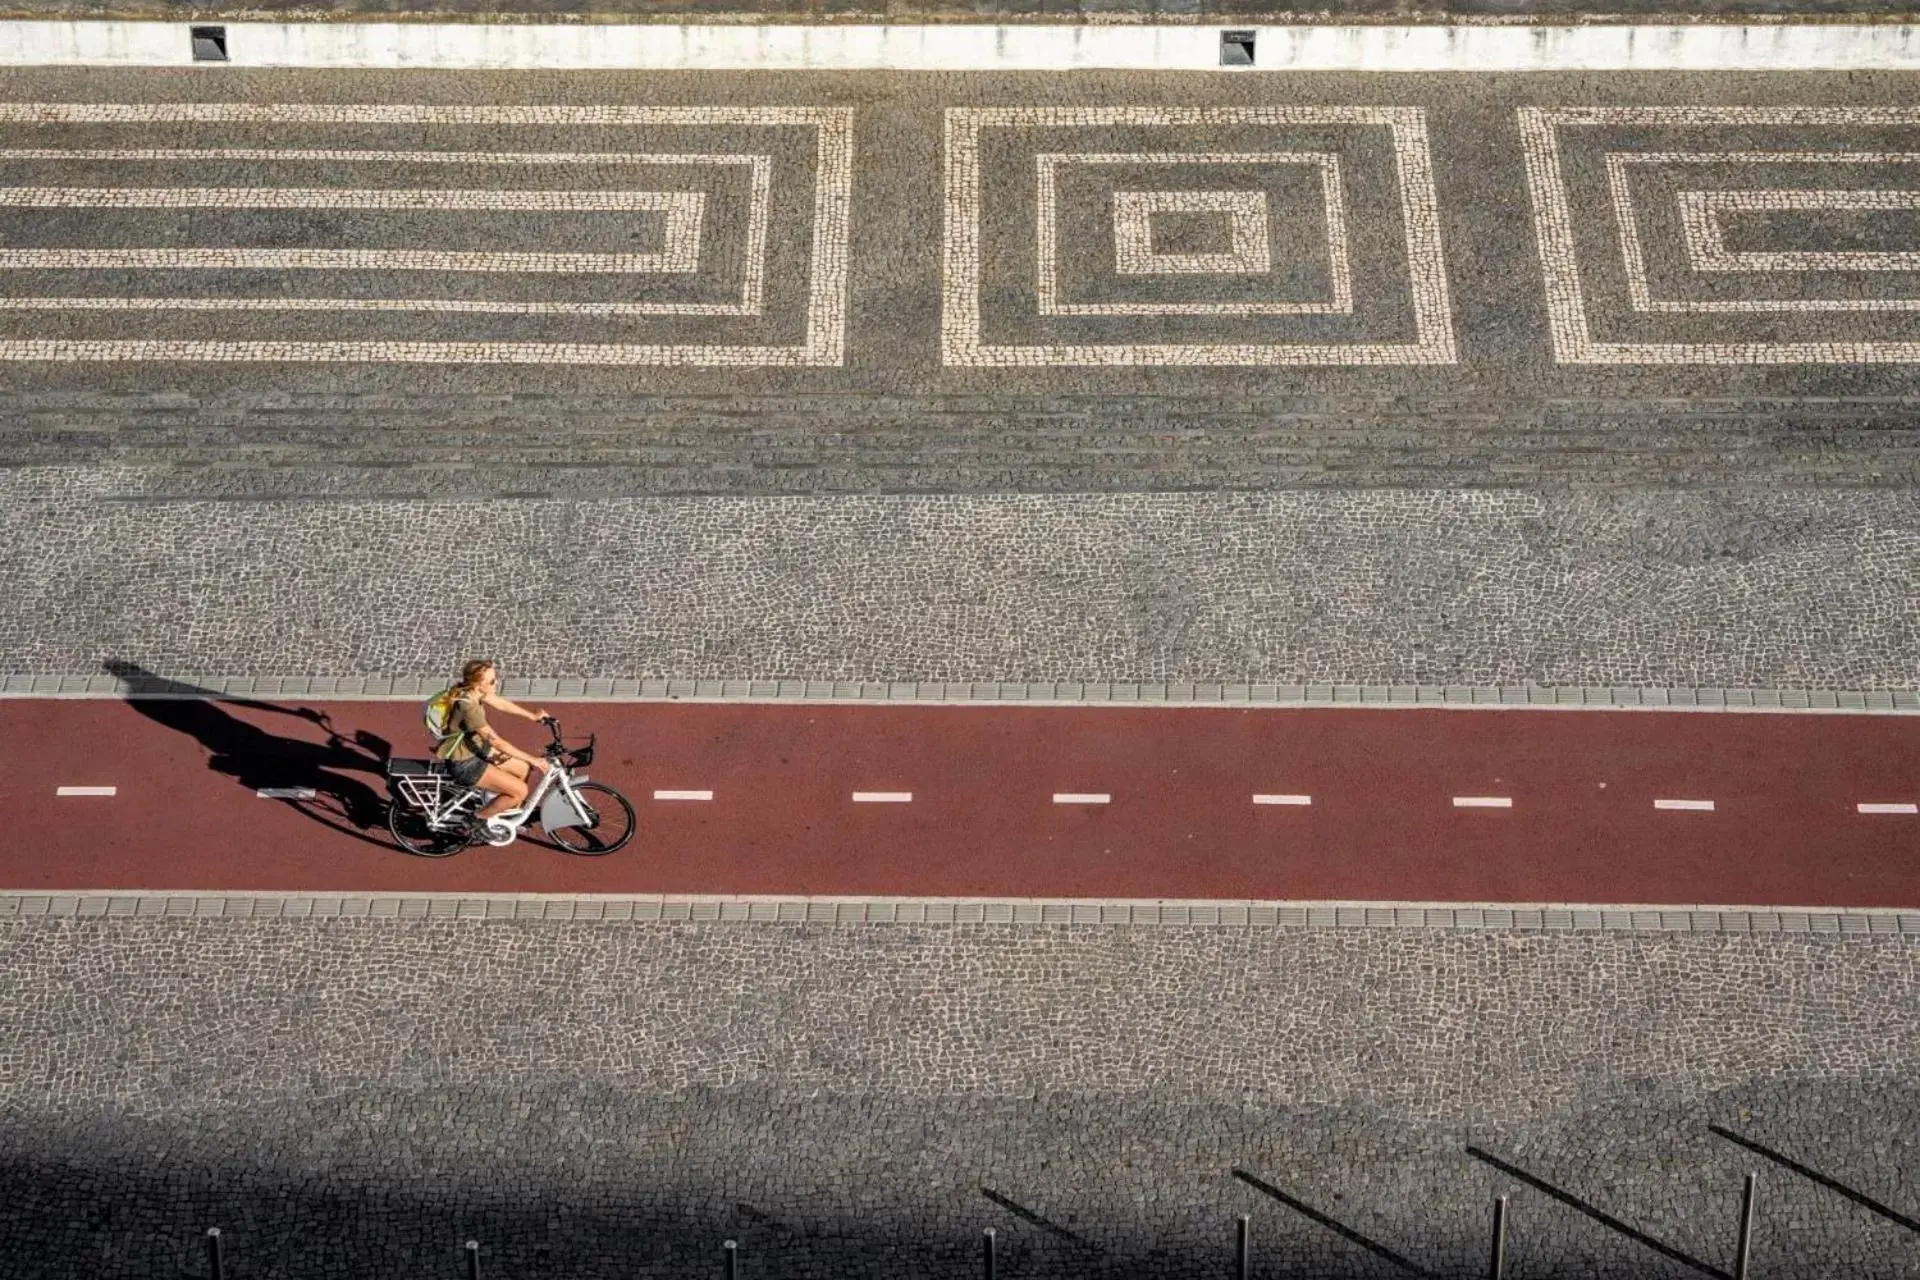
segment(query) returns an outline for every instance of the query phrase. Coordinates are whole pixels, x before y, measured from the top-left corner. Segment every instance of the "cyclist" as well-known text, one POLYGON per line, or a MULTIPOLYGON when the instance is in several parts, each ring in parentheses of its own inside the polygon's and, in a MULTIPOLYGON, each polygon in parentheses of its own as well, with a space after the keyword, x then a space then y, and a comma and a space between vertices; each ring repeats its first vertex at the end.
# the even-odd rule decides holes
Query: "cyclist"
POLYGON ((496 793, 494 798, 473 817, 477 825, 503 811, 521 805, 529 793, 532 768, 545 766, 544 758, 516 748, 489 725, 486 712, 493 708, 537 722, 547 720, 547 712, 524 709, 498 693, 498 665, 487 659, 465 663, 447 719, 447 735, 436 751, 437 756, 448 763, 450 776, 462 786, 477 786, 496 793))

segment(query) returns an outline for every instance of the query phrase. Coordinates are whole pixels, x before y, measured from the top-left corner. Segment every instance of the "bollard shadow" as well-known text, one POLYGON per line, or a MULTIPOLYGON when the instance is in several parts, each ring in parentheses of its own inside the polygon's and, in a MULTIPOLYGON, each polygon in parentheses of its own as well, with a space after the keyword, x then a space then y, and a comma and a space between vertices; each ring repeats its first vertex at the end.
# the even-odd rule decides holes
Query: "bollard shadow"
POLYGON ((323 711, 236 697, 164 678, 133 663, 110 658, 102 666, 133 691, 162 693, 166 696, 127 696, 127 705, 151 721, 195 739, 209 752, 208 769, 227 775, 249 791, 311 789, 312 798, 290 797, 280 800, 312 820, 360 840, 390 849, 390 842, 371 833, 384 831, 387 803, 383 793, 358 775, 382 778, 390 747, 384 739, 360 729, 349 739, 339 734, 323 711), (325 742, 273 733, 227 711, 228 707, 289 717, 319 728, 327 736, 325 742))
POLYGON ((1543 1180, 1476 1147, 1467 1146, 1466 1153, 1599 1223, 1672 1260, 1718 1280, 1732 1280, 1727 1273, 1641 1231, 1543 1180))
POLYGON ((1863 1208, 1916 1234, 1920 1234, 1920 1221, 1891 1208, 1837 1180, 1756 1141, 1716 1124, 1708 1124, 1709 1131, 1773 1162, 1778 1165, 1844 1197, 1863 1208))
POLYGON ((1023 1221, 1040 1229, 1055 1237, 1097 1254, 1104 1252, 1098 1245, 1067 1227, 1053 1221, 989 1187, 982 1186, 981 1191, 983 1196, 1023 1221))
POLYGON ((1252 1174, 1234 1167, 1231 1171, 1234 1178, 1281 1203, 1305 1217, 1364 1249, 1415 1275, 1429 1277, 1432 1273, 1416 1263, 1314 1208, 1252 1174))

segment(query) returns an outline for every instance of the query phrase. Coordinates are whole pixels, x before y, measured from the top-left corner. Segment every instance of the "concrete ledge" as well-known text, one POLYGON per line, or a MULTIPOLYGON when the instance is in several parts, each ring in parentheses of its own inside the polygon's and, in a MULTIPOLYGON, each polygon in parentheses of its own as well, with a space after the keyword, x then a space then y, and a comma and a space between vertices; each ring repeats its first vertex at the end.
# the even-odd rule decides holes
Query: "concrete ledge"
MULTIPOLYGON (((1219 31, 1232 24, 1050 25, 1002 24, 830 25, 690 23, 632 24, 350 21, 225 23, 229 67, 514 69, 1019 71, 1108 70, 1202 70, 1234 74, 1295 70, 1343 71, 1852 70, 1920 68, 1920 27, 1910 23, 1676 23, 1660 25, 1302 24, 1235 27, 1256 32, 1254 65, 1222 68, 1219 31)), ((136 21, 0 21, 0 66, 194 66, 188 23, 136 21)))
POLYGON ((0 921, 31 919, 423 919, 743 923, 1182 926, 1320 929, 1437 929, 1508 933, 1624 932, 1868 936, 1920 939, 1920 910, 1743 907, 1731 906, 1278 901, 807 897, 698 895, 375 894, 285 894, 81 891, 0 894, 0 921))
MULTIPOLYGON (((576 702, 703 702, 973 705, 977 704, 1272 707, 1554 709, 1726 712, 1757 714, 1920 715, 1920 690, 1848 690, 1430 685, 1301 685, 1224 683, 857 681, 774 679, 652 679, 535 677, 507 679, 507 695, 576 702)), ((446 677, 344 676, 241 676, 193 673, 132 683, 104 673, 85 675, 0 675, 0 698, 241 698, 357 701, 424 699, 445 686, 446 677)))

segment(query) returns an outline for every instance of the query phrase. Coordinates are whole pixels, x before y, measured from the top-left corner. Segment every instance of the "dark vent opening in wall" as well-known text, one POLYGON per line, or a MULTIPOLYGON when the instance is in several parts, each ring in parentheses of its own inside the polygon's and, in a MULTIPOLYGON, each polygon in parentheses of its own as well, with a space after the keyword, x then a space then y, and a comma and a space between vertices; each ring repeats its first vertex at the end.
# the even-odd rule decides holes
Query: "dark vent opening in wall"
POLYGON ((197 62, 228 62, 227 35, 225 26, 195 26, 190 28, 191 43, 193 60, 197 62))
POLYGON ((1224 66, 1253 66, 1255 59, 1255 32, 1251 30, 1229 30, 1221 32, 1220 49, 1220 64, 1224 66))

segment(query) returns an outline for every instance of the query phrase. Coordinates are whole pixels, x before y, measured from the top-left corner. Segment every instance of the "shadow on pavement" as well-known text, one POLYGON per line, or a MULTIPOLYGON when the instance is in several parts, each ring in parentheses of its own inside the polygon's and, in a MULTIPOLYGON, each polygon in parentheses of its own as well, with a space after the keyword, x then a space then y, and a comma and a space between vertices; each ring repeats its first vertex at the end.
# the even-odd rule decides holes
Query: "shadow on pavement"
POLYGON ((387 801, 382 791, 356 775, 368 774, 382 779, 391 744, 364 730, 355 730, 351 741, 337 732, 325 712, 309 707, 292 707, 227 695, 161 677, 133 663, 110 658, 102 667, 132 688, 166 686, 167 696, 127 697, 128 705, 146 718, 197 740, 209 753, 208 767, 252 791, 272 789, 291 793, 281 800, 316 822, 389 849, 390 841, 370 833, 385 830, 387 801), (272 733, 228 712, 227 707, 291 717, 323 730, 325 742, 272 733), (296 794, 311 789, 311 798, 296 794))
POLYGON ((1555 1185, 1548 1182, 1477 1147, 1469 1145, 1465 1148, 1468 1155, 1540 1191, 1553 1199, 1661 1255, 1716 1280, 1732 1280, 1726 1272, 1687 1254, 1630 1225, 1555 1185))

